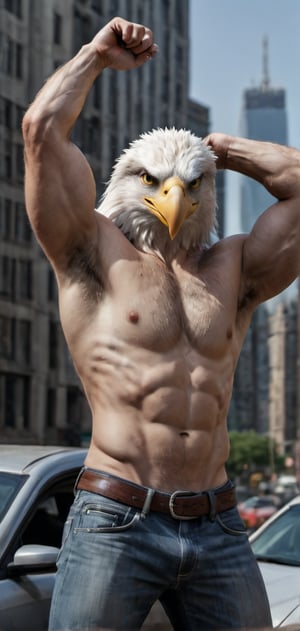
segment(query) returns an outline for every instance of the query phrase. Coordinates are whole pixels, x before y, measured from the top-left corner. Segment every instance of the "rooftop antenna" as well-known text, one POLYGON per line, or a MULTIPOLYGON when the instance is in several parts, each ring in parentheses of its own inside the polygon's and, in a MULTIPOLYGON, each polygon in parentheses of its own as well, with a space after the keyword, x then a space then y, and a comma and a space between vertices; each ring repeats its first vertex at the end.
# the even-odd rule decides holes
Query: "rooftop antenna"
POLYGON ((268 41, 268 37, 264 35, 263 42, 263 71, 262 88, 264 91, 268 91, 270 85, 269 66, 269 60, 268 41))

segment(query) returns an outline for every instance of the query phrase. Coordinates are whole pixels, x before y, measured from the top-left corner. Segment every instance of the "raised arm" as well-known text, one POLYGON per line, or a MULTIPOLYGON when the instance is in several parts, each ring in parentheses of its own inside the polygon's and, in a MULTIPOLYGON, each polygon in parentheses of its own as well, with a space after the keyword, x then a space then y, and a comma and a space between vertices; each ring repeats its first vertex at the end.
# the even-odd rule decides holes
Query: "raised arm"
POLYGON ((218 157, 217 166, 242 173, 260 182, 278 201, 261 214, 244 242, 242 262, 242 277, 244 293, 253 296, 255 301, 261 302, 277 294, 287 287, 300 273, 300 151, 273 143, 256 141, 217 134, 211 134, 206 140, 218 157))
POLYGON ((90 43, 82 47, 78 54, 57 71, 45 84, 26 113, 23 122, 23 133, 25 148, 25 192, 27 212, 34 231, 43 248, 57 270, 63 270, 76 249, 91 246, 96 240, 96 230, 94 209, 96 192, 94 179, 90 167, 81 152, 70 140, 71 131, 84 105, 88 93, 94 81, 104 68, 108 67, 117 70, 129 70, 141 65, 155 54, 156 50, 151 31, 143 26, 128 22, 121 18, 114 18, 96 35, 90 43))

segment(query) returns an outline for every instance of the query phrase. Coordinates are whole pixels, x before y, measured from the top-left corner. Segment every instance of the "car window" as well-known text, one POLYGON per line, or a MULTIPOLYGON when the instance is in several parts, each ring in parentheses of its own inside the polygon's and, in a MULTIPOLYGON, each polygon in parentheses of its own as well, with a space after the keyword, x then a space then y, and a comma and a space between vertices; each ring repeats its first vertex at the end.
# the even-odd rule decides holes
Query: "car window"
POLYGON ((283 513, 275 520, 268 525, 251 544, 255 555, 258 560, 266 560, 293 565, 300 565, 300 505, 290 507, 287 511, 283 513))
POLYGON ((274 506, 274 501, 272 498, 266 497, 261 497, 255 496, 250 498, 243 503, 243 508, 257 508, 270 506, 274 506))
POLYGON ((21 487, 26 479, 26 476, 15 474, 0 472, 0 522, 1 522, 9 507, 12 503, 18 492, 21 487))
POLYGON ((64 525, 70 506, 74 499, 73 488, 74 478, 68 483, 65 482, 61 485, 57 485, 48 490, 47 494, 43 495, 36 504, 33 509, 31 517, 25 528, 21 534, 20 545, 31 544, 36 544, 54 546, 59 548, 61 544, 62 533, 64 525))

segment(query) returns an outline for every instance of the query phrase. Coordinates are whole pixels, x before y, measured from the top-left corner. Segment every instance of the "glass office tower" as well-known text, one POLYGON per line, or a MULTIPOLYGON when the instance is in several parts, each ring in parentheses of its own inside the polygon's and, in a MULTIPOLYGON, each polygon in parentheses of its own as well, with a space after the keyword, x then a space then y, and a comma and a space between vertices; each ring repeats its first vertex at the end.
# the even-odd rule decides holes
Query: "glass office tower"
MULTIPOLYGON (((266 37, 263 42, 263 79, 261 85, 254 88, 246 89, 243 94, 243 101, 241 125, 241 135, 248 138, 259 140, 275 142, 281 144, 287 144, 287 123, 286 100, 285 90, 281 88, 271 88, 268 69, 268 42, 266 37)), ((241 224, 243 232, 249 232, 255 221, 262 211, 272 203, 274 199, 260 184, 242 175, 241 182, 241 224)))

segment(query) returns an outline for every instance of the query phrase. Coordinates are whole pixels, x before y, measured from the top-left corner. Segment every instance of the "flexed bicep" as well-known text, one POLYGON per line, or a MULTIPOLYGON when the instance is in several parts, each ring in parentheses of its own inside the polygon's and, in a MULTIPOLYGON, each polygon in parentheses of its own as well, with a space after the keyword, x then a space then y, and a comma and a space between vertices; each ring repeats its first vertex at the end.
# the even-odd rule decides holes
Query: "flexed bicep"
POLYGON ((300 273, 300 196, 275 203, 266 210, 258 219, 244 243, 242 262, 243 274, 247 284, 255 293, 258 303, 266 300, 278 294, 291 284, 300 273))
POLYGON ((23 123, 23 132, 25 148, 26 180, 26 205, 31 224, 48 257, 57 270, 62 269, 72 249, 84 248, 96 234, 96 220, 94 211, 96 191, 94 179, 88 163, 77 147, 70 142, 71 131, 82 110, 89 91, 94 81, 106 67, 121 70, 128 70, 138 67, 155 55, 157 48, 153 42, 152 32, 142 25, 128 22, 121 18, 113 18, 93 39, 89 44, 83 46, 77 55, 54 73, 40 91, 25 115, 23 123))
POLYGON ((278 200, 259 217, 248 237, 244 239, 242 262, 242 283, 240 300, 251 297, 252 302, 257 304, 277 294, 287 287, 300 273, 300 152, 296 149, 272 143, 233 137, 222 134, 210 134, 205 141, 213 150, 217 158, 217 167, 239 172, 258 181, 278 200))

